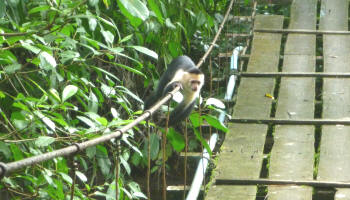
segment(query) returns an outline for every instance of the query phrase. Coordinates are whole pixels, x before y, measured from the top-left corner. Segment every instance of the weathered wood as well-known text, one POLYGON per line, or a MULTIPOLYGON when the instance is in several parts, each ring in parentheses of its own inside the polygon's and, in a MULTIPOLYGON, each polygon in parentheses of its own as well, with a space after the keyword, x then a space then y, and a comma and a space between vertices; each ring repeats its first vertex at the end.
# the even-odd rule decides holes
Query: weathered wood
MULTIPOLYGON (((300 180, 304 181, 313 179, 314 147, 314 126, 307 126, 279 125, 275 127, 274 140, 274 144, 271 152, 269 174, 269 179, 286 180, 300 180)), ((314 117, 315 82, 315 78, 302 78, 282 77, 280 87, 276 113, 276 117, 282 119, 310 119, 314 117)), ((316 35, 294 34, 289 34, 287 40, 284 55, 283 72, 314 72, 316 63, 315 58, 316 35)), ((316 26, 316 18, 317 0, 294 0, 291 9, 291 17, 289 29, 300 29, 315 30, 316 26)), ((312 199, 312 187, 292 186, 268 186, 268 196, 270 200, 283 200, 312 199)))
MULTIPOLYGON (((267 125, 261 124, 247 125, 249 124, 229 124, 229 133, 227 133, 218 162, 216 172, 218 178, 259 178, 260 170, 262 165, 263 155, 263 149, 267 132, 267 125)), ((267 93, 272 93, 274 88, 275 82, 274 78, 258 78, 254 79, 242 78, 237 96, 237 102, 234 111, 233 116, 237 117, 262 118, 269 117, 270 113, 271 105, 272 100, 263 96, 267 93)), ((281 38, 281 34, 256 33, 253 39, 251 57, 248 66, 248 71, 253 72, 266 72, 277 71, 278 67, 281 38)), ((257 186, 219 186, 217 185, 210 188, 206 199, 211 200, 225 199, 250 200, 255 200, 257 186)), ((283 16, 275 16, 257 15, 255 23, 255 27, 281 28, 283 24, 283 16)))
MULTIPOLYGON (((230 122, 238 123, 259 124, 269 124, 290 125, 350 125, 350 120, 349 116, 341 119, 280 119, 274 118, 266 119, 260 118, 262 119, 250 118, 234 118, 230 119, 230 122)), ((294 113, 290 113, 290 118, 293 118, 294 113)))
MULTIPOLYGON (((228 179, 223 178, 221 179, 216 179, 216 184, 219 185, 277 185, 284 186, 289 185, 289 187, 294 185, 293 189, 296 186, 310 186, 320 188, 325 188, 329 189, 338 188, 350 188, 350 182, 334 181, 327 181, 305 180, 300 180, 294 179, 294 180, 272 179, 261 178, 257 179, 228 179)), ((281 190, 284 187, 280 187, 281 190)))
POLYGON ((286 29, 269 29, 263 28, 265 29, 254 29, 254 32, 272 33, 292 34, 307 34, 322 35, 326 34, 339 35, 350 35, 350 31, 337 31, 333 30, 327 31, 317 30, 299 29, 290 29, 292 28, 286 29))
MULTIPOLYGON (((350 180, 350 151, 349 147, 350 143, 350 126, 330 126, 322 126, 322 134, 320 152, 320 159, 317 178, 319 180, 347 181, 350 180)), ((345 79, 325 78, 323 86, 323 117, 332 118, 336 118, 349 117, 350 111, 350 80, 345 79)), ((350 72, 350 36, 324 35, 323 38, 324 70, 327 72, 350 72)), ((348 31, 348 16, 349 0, 322 0, 320 15, 320 29, 325 30, 348 31)), ((335 199, 350 199, 350 189, 343 189, 336 192, 335 199)))

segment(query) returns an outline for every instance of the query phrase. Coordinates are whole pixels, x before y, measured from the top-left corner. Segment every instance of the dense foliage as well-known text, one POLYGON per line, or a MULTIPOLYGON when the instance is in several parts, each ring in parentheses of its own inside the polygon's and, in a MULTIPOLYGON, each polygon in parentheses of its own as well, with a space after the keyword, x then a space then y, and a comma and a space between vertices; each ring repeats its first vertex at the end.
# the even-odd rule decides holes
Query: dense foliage
MULTIPOLYGON (((229 1, 198 0, 40 0, 0 0, 0 161, 6 163, 57 149, 108 133, 119 127, 128 123, 142 111, 143 97, 151 88, 153 80, 157 80, 165 65, 173 58, 182 54, 191 54, 193 58, 200 56, 207 48, 222 19, 222 14, 229 1)), ((87 149, 84 153, 68 158, 58 158, 11 174, 0 182, 0 198, 19 199, 68 199, 73 182, 72 161, 77 162, 78 166, 76 171, 77 183, 74 188, 74 199, 87 199, 101 197, 112 200, 115 195, 115 173, 116 141, 87 149)), ((141 145, 142 141, 135 138, 143 127, 135 128, 123 136, 120 158, 121 172, 118 182, 121 187, 120 199, 145 198, 139 186, 130 177, 133 166, 143 167, 144 151, 141 145)), ((153 149, 152 159, 156 159, 159 151, 158 136, 153 134, 151 138, 153 149)), ((169 138, 176 143, 178 135, 174 133, 169 138)))

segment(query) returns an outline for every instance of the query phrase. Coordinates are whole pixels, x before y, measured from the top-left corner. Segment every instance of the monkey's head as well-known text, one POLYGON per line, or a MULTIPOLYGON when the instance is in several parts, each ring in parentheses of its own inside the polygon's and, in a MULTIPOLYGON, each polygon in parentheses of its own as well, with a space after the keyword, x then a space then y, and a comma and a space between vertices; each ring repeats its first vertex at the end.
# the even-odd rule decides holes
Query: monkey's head
POLYGON ((185 84, 183 86, 184 91, 190 94, 193 93, 199 93, 204 83, 204 75, 198 68, 194 68, 196 69, 187 72, 183 78, 184 82, 181 84, 185 84))

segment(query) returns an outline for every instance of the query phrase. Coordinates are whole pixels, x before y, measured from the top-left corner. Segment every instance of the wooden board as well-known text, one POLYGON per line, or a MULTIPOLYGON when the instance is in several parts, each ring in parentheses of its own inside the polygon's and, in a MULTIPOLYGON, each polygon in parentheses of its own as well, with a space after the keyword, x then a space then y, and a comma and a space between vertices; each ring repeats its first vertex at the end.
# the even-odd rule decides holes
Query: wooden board
MULTIPOLYGON (((229 124, 229 132, 226 136, 219 158, 217 165, 216 174, 216 179, 229 178, 227 179, 246 178, 259 178, 263 157, 263 149, 267 132, 267 125, 259 124, 229 124)), ((269 118, 270 114, 272 100, 265 97, 266 93, 273 93, 275 82, 274 78, 242 78, 237 95, 237 102, 234 108, 233 117, 269 118)), ((248 66, 248 71, 253 72, 276 72, 278 68, 279 56, 281 40, 281 34, 257 33, 253 37, 251 56, 248 66)), ((227 200, 256 200, 257 186, 234 186, 214 185, 208 190, 207 200, 216 200, 220 199, 227 200)), ((277 16, 257 15, 255 23, 255 28, 282 28, 283 22, 283 16, 277 16)))
MULTIPOLYGON (((275 126, 274 138, 274 142, 270 158, 269 178, 273 179, 290 180, 313 180, 314 148, 314 126, 281 125, 275 126)), ((287 78, 281 78, 276 114, 276 118, 283 119, 313 119, 314 115, 315 83, 315 78, 287 78)), ((314 72, 315 68, 315 57, 316 35, 294 34, 289 34, 287 40, 284 55, 283 72, 314 72)), ((316 30, 316 18, 317 0, 294 0, 291 7, 291 20, 289 26, 290 29, 301 29, 316 30)), ((268 186, 268 197, 272 200, 283 200, 312 199, 312 187, 290 186, 268 186)))
MULTIPOLYGON (((344 126, 330 125, 322 127, 322 134, 320 152, 320 159, 317 178, 318 180, 341 181, 350 181, 350 126, 344 126)), ((350 116, 350 80, 347 79, 325 78, 323 85, 323 117, 336 119, 341 118, 346 118, 350 116)), ((324 68, 324 72, 350 72, 350 36, 324 35, 323 40, 324 68)), ((348 0, 322 0, 321 4, 320 19, 320 30, 348 30, 348 12, 349 4, 348 0)), ((334 199, 350 199, 350 189, 337 189, 334 199)))

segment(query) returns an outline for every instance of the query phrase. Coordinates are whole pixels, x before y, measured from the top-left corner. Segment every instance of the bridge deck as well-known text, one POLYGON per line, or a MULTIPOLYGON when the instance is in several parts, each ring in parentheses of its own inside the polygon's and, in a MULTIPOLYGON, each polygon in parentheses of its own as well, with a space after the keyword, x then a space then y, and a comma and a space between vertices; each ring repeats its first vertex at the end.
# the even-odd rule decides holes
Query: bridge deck
MULTIPOLYGON (((228 124, 230 131, 226 137, 220 152, 214 177, 216 181, 209 189, 206 199, 210 200, 231 199, 243 200, 265 198, 277 200, 302 199, 311 200, 315 194, 313 186, 279 185, 258 186, 254 185, 239 185, 221 184, 226 180, 248 180, 263 179, 272 180, 313 181, 335 181, 350 182, 350 126, 340 125, 309 125, 288 124, 240 123, 236 122, 228 124)), ((350 115, 350 79, 337 77, 272 77, 242 77, 238 89, 233 115, 234 119, 260 119, 311 120, 324 117, 326 119, 347 119, 350 115), (276 100, 269 98, 264 94, 276 94, 276 100)), ((280 71, 284 73, 315 72, 327 72, 346 73, 350 72, 350 39, 349 35, 324 34, 322 38, 324 63, 321 67, 316 67, 316 49, 320 48, 316 42, 316 34, 304 33, 288 33, 284 49, 283 63, 279 71, 282 33, 254 32, 251 55, 246 72, 276 72, 280 71)), ((289 29, 310 30, 316 30, 317 16, 317 3, 321 4, 320 17, 320 31, 348 31, 348 18, 349 0, 294 0, 291 6, 289 29)), ((256 15, 254 29, 283 29, 283 16, 269 15, 256 15)), ((350 199, 350 189, 332 188, 336 190, 334 199, 350 199)))

